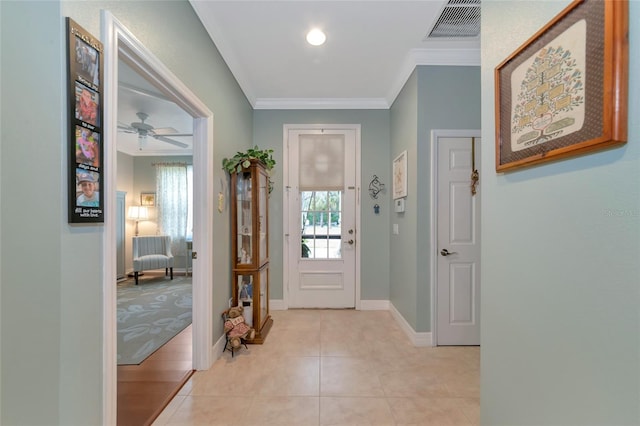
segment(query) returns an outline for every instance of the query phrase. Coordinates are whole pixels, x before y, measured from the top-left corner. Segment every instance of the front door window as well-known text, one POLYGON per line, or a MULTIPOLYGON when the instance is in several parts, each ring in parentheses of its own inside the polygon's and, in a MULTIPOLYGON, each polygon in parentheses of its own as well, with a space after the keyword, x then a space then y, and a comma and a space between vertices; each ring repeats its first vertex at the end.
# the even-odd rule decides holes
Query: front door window
POLYGON ((341 209, 342 191, 301 191, 300 195, 301 205, 300 211, 302 228, 301 237, 301 257, 312 259, 338 259, 342 258, 341 247, 341 219, 342 213, 341 209))

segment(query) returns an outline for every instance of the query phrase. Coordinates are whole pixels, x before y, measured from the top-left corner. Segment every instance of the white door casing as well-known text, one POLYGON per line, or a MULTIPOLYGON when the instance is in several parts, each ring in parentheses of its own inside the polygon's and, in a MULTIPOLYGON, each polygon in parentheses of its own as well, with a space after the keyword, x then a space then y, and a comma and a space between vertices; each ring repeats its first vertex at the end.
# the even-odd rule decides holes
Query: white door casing
POLYGON ((433 288, 434 292, 433 321, 433 345, 480 345, 480 210, 481 184, 476 185, 476 195, 471 194, 472 151, 475 155, 475 167, 478 171, 480 164, 480 131, 451 131, 432 131, 432 181, 433 217, 432 226, 435 237, 432 241, 433 288), (475 142, 475 151, 471 146, 475 142))
MULTIPOLYGON (((118 59, 122 58, 142 76, 157 87, 171 100, 193 117, 193 151, 194 229, 200 237, 193 242, 193 250, 198 252, 201 259, 211 259, 213 251, 213 227, 211 221, 214 209, 212 197, 197 195, 213 193, 213 113, 161 62, 125 27, 108 11, 103 10, 101 14, 101 38, 104 45, 105 61, 104 127, 106 137, 111 141, 117 133, 118 59)), ((105 211, 103 289, 103 425, 116 424, 117 407, 116 314, 115 258, 116 236, 115 210, 116 198, 117 152, 115 143, 108 143, 105 149, 106 187, 111 189, 105 195, 105 211)), ((193 267, 193 368, 200 370, 209 368, 213 360, 212 288, 213 276, 211 262, 203 261, 193 267)))
MULTIPOLYGON (((284 200, 283 230, 285 234, 284 245, 284 284, 285 306, 295 308, 359 308, 359 247, 358 240, 359 218, 359 169, 360 125, 284 125, 284 132, 284 200), (338 225, 329 223, 316 227, 317 233, 325 233, 326 239, 306 240, 318 254, 325 248, 319 248, 326 244, 330 259, 314 253, 319 258, 303 258, 301 252, 301 242, 304 234, 308 234, 313 227, 308 224, 314 220, 305 219, 305 227, 302 220, 310 215, 308 211, 301 211, 301 193, 298 183, 298 174, 302 171, 299 162, 299 140, 308 140, 315 138, 343 139, 345 148, 344 161, 345 181, 339 199, 340 213, 334 213, 335 217, 340 216, 339 231, 334 231, 338 225)), ((307 200, 310 192, 306 191, 307 200)), ((317 191, 319 197, 322 191, 317 191)))

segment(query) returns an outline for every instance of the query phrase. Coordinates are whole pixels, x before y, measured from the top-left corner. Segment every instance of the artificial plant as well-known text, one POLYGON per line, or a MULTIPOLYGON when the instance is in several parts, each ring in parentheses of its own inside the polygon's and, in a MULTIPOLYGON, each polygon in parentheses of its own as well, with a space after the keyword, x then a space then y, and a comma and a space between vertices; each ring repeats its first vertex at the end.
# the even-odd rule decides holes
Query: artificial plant
POLYGON ((263 163, 267 171, 270 171, 274 167, 276 163, 272 156, 273 152, 273 149, 266 149, 262 150, 257 146, 253 147, 244 152, 237 152, 232 158, 224 158, 222 162, 223 169, 224 169, 229 173, 240 172, 244 168, 249 168, 251 160, 258 160, 263 163))

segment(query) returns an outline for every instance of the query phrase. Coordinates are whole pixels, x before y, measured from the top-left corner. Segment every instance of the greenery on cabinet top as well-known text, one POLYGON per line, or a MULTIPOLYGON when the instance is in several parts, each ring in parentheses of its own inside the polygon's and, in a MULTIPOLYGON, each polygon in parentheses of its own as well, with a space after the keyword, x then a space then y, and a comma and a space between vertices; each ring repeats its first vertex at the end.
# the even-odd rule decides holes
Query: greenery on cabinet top
POLYGON ((237 172, 241 172, 243 168, 247 168, 250 166, 251 160, 257 160, 264 164, 267 171, 270 171, 274 167, 276 163, 272 155, 274 151, 271 149, 266 149, 262 150, 257 146, 253 147, 244 152, 237 152, 232 158, 224 158, 222 162, 223 169, 227 171, 230 174, 237 172))

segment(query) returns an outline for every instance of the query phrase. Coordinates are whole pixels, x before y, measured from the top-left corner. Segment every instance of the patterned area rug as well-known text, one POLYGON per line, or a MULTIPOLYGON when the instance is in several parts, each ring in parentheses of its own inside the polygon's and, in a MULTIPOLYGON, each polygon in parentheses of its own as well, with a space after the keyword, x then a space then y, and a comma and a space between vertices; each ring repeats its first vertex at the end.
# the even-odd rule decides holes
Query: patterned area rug
POLYGON ((141 279, 140 284, 136 286, 133 280, 128 280, 118 285, 117 294, 117 364, 122 365, 139 364, 159 348, 184 329, 192 322, 192 277, 176 277, 172 280, 163 277, 141 279))

